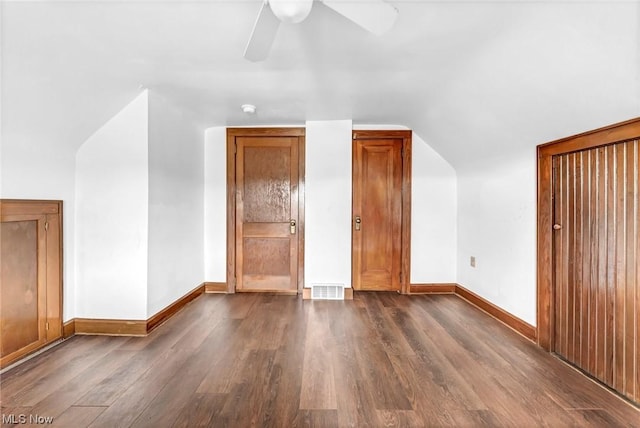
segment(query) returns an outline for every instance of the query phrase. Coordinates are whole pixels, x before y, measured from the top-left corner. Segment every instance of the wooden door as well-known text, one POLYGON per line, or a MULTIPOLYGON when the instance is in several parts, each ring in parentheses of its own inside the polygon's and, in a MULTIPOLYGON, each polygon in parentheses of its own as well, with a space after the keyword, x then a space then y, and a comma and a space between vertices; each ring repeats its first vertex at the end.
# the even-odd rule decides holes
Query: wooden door
POLYGON ((640 401, 640 291, 639 186, 639 167, 640 159, 639 140, 628 141, 575 152, 553 156, 553 234, 554 312, 553 349, 561 357, 635 401, 640 401))
POLYGON ((352 278, 354 290, 401 291, 402 252, 403 155, 403 138, 384 138, 384 135, 374 135, 378 138, 359 138, 354 140, 353 149, 353 216, 352 239, 352 278))
POLYGON ((60 226, 59 203, 55 202, 49 203, 37 201, 18 201, 2 200, 0 204, 0 344, 0 367, 4 367, 50 342, 61 337, 62 333, 61 306, 61 291, 60 226))
POLYGON ((302 222, 300 205, 301 147, 299 135, 280 135, 269 131, 265 135, 255 134, 256 130, 242 130, 233 136, 235 156, 235 263, 234 274, 236 291, 266 291, 290 293, 298 293, 301 265, 301 234, 302 222))

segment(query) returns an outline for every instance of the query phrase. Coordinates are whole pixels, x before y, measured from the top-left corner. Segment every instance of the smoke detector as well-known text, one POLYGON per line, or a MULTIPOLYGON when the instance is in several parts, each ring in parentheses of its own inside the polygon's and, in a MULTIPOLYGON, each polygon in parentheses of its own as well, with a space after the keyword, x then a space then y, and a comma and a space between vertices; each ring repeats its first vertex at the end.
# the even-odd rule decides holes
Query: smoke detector
POLYGON ((243 104, 241 107, 242 111, 246 114, 255 114, 256 110, 256 106, 251 104, 243 104))

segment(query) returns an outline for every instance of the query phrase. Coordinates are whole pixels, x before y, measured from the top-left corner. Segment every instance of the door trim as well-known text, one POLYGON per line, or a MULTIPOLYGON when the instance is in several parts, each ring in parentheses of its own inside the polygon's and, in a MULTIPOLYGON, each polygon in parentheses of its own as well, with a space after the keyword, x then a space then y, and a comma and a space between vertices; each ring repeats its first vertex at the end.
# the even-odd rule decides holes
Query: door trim
POLYGON ((552 350, 554 339, 554 322, 553 251, 553 156, 560 155, 582 150, 595 148, 611 144, 640 138, 640 117, 630 120, 537 146, 537 258, 536 262, 537 280, 537 344, 548 351, 552 350))
POLYGON ((304 205, 305 183, 305 128, 299 127, 289 128, 227 128, 227 268, 226 273, 227 293, 236 293, 236 280, 235 276, 236 266, 236 244, 235 240, 236 232, 235 228, 236 222, 236 164, 235 160, 236 156, 235 141, 237 137, 298 137, 298 159, 299 163, 298 180, 298 222, 297 226, 298 246, 298 288, 297 293, 301 295, 304 282, 304 246, 305 216, 304 205))
MULTIPOLYGON (((353 141, 364 139, 402 139, 402 197, 401 208, 402 212, 401 227, 401 271, 400 294, 410 294, 411 226, 411 206, 412 162, 412 130, 353 130, 352 137, 353 141)), ((353 265, 352 263, 352 283, 353 281, 353 265)), ((353 219, 354 213, 350 213, 353 219)), ((353 200, 352 202, 352 211, 353 211, 353 200)), ((352 253, 353 251, 353 242, 352 244, 352 253)))

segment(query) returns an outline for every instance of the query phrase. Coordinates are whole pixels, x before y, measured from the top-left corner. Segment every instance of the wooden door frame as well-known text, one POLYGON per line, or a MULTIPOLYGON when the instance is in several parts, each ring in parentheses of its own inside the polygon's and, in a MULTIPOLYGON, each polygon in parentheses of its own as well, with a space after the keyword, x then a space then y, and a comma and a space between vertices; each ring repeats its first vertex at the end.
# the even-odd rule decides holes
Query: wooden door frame
POLYGON ((553 351, 554 335, 554 323, 553 242, 553 156, 589 149, 640 138, 640 118, 633 119, 540 145, 537 148, 537 298, 537 344, 548 351, 553 351))
POLYGON ((298 156, 299 166, 297 187, 298 191, 298 231, 297 235, 298 243, 298 255, 297 292, 301 295, 304 282, 304 244, 305 216, 304 205, 305 183, 305 127, 287 127, 285 128, 227 128, 227 265, 226 280, 228 293, 235 293, 236 283, 236 244, 235 240, 236 232, 236 160, 236 137, 298 137, 298 156))
MULTIPOLYGON (((355 141, 365 139, 402 139, 402 183, 401 208, 402 212, 401 237, 401 279, 399 292, 402 294, 410 294, 411 226, 411 200, 412 168, 412 130, 354 130, 352 133, 352 154, 355 149, 355 141)), ((353 195, 352 198, 352 212, 351 214, 352 220, 354 215, 353 208, 353 195)), ((352 284, 354 274, 352 261, 352 284)), ((353 253, 353 241, 351 252, 353 253)))
POLYGON ((45 340, 42 345, 14 358, 6 361, 0 368, 8 366, 15 362, 63 337, 64 333, 63 324, 63 290, 64 286, 63 277, 63 201, 57 200, 4 199, 0 199, 0 218, 21 216, 38 217, 38 221, 44 221, 48 223, 47 227, 46 252, 47 256, 45 273, 46 283, 46 298, 45 319, 49 326, 45 330, 45 340), (57 256, 57 260, 50 259, 57 256))

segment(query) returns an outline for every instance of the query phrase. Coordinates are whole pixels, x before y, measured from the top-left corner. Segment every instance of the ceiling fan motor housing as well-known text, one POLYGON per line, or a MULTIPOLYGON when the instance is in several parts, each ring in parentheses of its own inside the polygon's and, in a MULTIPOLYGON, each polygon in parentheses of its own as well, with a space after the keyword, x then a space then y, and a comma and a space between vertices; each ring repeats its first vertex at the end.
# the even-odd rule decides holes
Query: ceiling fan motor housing
MULTIPOLYGON (((244 57, 248 60, 253 62, 265 60, 274 41, 281 22, 294 23, 302 22, 310 13, 314 0, 263 0, 262 4, 254 25, 249 41, 245 49, 244 57)), ((384 0, 319 0, 324 5, 368 31, 379 36, 390 30, 398 16, 398 9, 384 0)))
POLYGON ((309 14, 312 8, 313 0, 267 0, 270 6, 272 11, 281 21, 289 23, 298 23, 303 21, 309 14))

